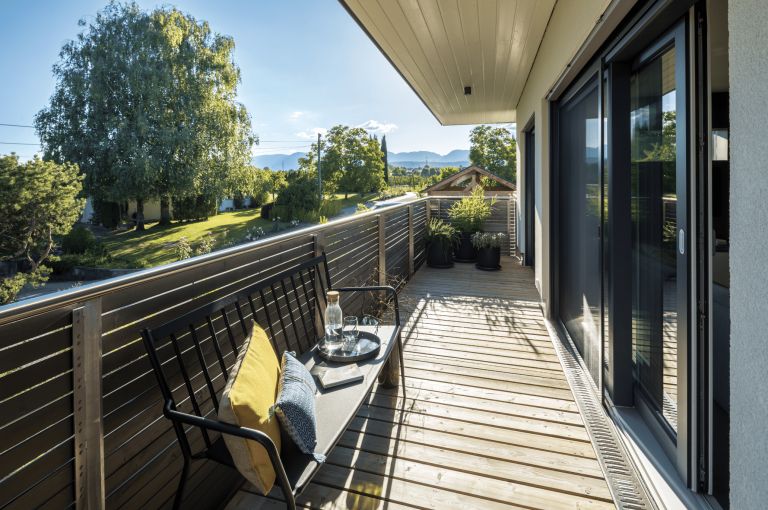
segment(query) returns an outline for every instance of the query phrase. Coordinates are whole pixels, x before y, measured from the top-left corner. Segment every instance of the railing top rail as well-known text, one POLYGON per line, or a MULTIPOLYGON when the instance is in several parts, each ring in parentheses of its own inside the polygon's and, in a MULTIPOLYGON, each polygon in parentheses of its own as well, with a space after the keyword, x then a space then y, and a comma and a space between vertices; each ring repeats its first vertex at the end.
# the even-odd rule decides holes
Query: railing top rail
POLYGON ((183 260, 98 282, 0 307, 0 326, 12 322, 68 305, 79 303, 177 273, 185 271, 234 256, 256 250, 302 236, 316 233, 352 221, 375 217, 380 214, 428 201, 430 197, 425 197, 402 204, 395 204, 362 214, 352 215, 320 225, 316 225, 270 238, 183 260))

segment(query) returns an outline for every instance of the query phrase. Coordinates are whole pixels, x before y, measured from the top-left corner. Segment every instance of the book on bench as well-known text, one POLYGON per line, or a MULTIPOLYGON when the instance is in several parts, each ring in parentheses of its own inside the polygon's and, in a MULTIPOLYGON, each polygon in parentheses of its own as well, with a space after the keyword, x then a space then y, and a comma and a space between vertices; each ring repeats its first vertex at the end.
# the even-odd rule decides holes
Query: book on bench
POLYGON ((364 377, 357 364, 354 363, 346 366, 328 370, 321 374, 318 378, 325 389, 333 388, 340 385, 363 380, 364 377))

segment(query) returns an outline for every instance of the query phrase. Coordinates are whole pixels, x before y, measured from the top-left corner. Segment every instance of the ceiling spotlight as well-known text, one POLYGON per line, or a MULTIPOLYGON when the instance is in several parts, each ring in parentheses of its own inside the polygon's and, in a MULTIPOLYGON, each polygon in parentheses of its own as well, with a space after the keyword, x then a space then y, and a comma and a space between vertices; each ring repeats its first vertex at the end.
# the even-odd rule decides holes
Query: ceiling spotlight
POLYGON ((466 86, 468 87, 464 87, 464 95, 471 95, 472 93, 472 87, 470 86, 466 86))

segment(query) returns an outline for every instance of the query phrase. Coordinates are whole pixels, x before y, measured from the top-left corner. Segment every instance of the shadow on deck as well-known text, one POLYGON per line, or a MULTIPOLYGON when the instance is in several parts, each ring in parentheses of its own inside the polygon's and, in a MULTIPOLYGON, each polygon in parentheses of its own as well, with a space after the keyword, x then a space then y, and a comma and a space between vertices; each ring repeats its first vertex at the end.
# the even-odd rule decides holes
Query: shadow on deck
MULTIPOLYGON (((533 272, 511 258, 503 258, 501 272, 482 272, 470 264, 458 264, 448 271, 422 267, 400 294, 417 302, 404 333, 407 394, 405 402, 398 391, 376 387, 324 465, 297 502, 308 508, 360 509, 441 508, 494 509, 499 508, 570 509, 615 508, 607 485, 546 328, 538 305, 533 272)), ((285 508, 278 487, 266 497, 257 495, 251 484, 246 484, 225 510, 285 508)))

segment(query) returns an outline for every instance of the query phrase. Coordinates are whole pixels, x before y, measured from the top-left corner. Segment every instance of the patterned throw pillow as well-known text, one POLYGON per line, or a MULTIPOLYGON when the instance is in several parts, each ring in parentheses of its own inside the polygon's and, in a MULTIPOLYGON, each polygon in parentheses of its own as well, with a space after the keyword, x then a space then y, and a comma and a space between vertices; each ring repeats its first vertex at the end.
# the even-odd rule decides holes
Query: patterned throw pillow
POLYGON ((317 443, 317 434, 314 397, 317 389, 312 376, 303 364, 295 358, 295 353, 288 351, 283 354, 281 374, 279 385, 279 394, 276 404, 270 408, 270 417, 276 413, 281 425, 303 453, 314 455, 317 462, 325 461, 325 456, 313 453, 317 443))

